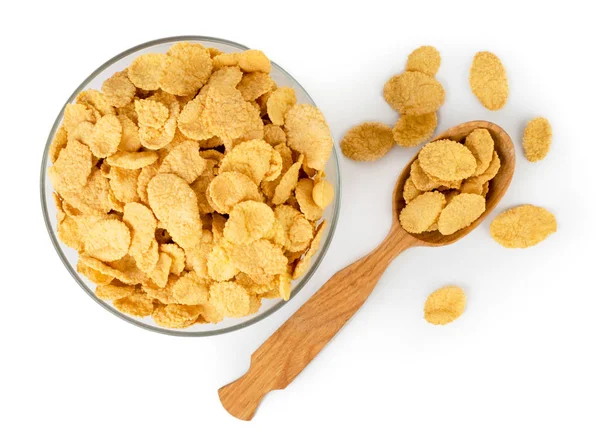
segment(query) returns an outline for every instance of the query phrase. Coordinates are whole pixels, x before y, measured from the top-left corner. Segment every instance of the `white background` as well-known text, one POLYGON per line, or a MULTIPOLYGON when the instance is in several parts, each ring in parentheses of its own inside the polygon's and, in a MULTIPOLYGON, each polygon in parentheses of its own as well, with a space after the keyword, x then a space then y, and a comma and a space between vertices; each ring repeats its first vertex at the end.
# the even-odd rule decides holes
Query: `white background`
POLYGON ((598 247, 600 146, 597 134, 599 101, 598 26, 589 2, 507 1, 381 2, 273 1, 166 2, 53 2, 3 7, 1 79, 2 226, 0 325, 0 436, 210 435, 279 436, 366 434, 418 436, 599 435, 600 393, 598 247), (286 390, 268 394, 251 423, 234 420, 220 405, 216 389, 243 374, 253 351, 336 271, 379 244, 391 222, 390 199, 394 180, 415 150, 396 149, 377 163, 342 162, 343 195, 341 217, 332 246, 320 269, 300 295, 272 317, 240 332, 212 338, 176 338, 148 332, 121 321, 96 304, 78 288, 57 257, 43 225, 38 190, 38 171, 48 131, 66 98, 91 71, 117 53, 150 39, 183 34, 209 35, 229 39, 262 50, 299 80, 324 112, 338 141, 350 126, 369 119, 394 124, 396 115, 381 98, 385 80, 402 70, 407 53, 422 44, 436 45, 443 61, 438 76, 447 92, 437 132, 464 121, 483 118, 503 125, 516 142, 518 159, 514 181, 499 209, 530 202, 555 212, 560 230, 541 244, 526 250, 504 250, 489 237, 488 226, 495 213, 463 241, 445 248, 408 250, 392 264, 366 304, 329 345, 286 390), (492 113, 480 106, 468 88, 468 68, 477 50, 492 50, 502 59, 510 79, 510 101, 501 111, 492 113), (423 301, 431 291, 448 284, 462 285, 468 296, 467 311, 456 323, 442 327, 431 326, 422 319, 423 301), (551 120, 555 134, 551 152, 543 162, 533 164, 524 160, 519 141, 526 120, 541 115, 551 120))

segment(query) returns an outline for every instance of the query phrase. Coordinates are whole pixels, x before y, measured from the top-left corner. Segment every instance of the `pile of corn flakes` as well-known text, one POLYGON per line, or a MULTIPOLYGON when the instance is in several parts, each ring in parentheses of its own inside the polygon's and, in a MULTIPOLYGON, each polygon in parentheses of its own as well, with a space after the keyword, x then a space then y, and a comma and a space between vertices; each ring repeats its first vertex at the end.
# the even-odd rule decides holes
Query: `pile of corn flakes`
POLYGON ((417 159, 411 164, 410 175, 403 186, 403 195, 406 205, 401 211, 399 219, 403 229, 416 235, 424 232, 438 231, 443 235, 449 235, 468 226, 480 217, 485 210, 489 185, 500 169, 501 161, 495 150, 493 136, 485 129, 475 129, 465 139, 464 144, 446 139, 436 141, 426 144, 419 153, 417 159))
POLYGON ((310 105, 297 103, 293 88, 278 88, 270 75, 271 63, 261 51, 249 50, 239 53, 227 53, 195 43, 179 42, 165 53, 149 53, 138 56, 126 70, 114 74, 97 90, 84 90, 64 111, 64 119, 50 147, 50 173, 57 209, 58 235, 65 244, 79 252, 78 271, 97 284, 96 296, 109 301, 121 312, 138 317, 152 316, 157 325, 172 328, 185 328, 195 323, 218 323, 225 317, 242 317, 258 312, 262 299, 290 298, 291 282, 304 274, 318 249, 326 224, 321 216, 336 194, 323 173, 334 144, 322 112, 310 105))

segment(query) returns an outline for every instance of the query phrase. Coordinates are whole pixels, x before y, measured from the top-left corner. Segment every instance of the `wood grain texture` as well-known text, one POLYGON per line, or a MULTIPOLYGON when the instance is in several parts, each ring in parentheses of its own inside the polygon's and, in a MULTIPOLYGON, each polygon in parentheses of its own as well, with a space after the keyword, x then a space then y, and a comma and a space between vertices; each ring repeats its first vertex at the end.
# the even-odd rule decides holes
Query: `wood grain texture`
POLYGON ((264 396, 271 390, 285 389, 358 310, 362 306, 393 259, 406 249, 416 246, 438 246, 450 244, 465 236, 481 222, 494 208, 507 190, 513 175, 515 163, 514 146, 506 132, 492 122, 474 121, 457 126, 440 135, 436 139, 446 138, 461 141, 475 128, 487 128, 495 141, 495 146, 502 162, 500 171, 490 186, 486 212, 472 225, 449 236, 444 236, 435 231, 411 236, 399 225, 398 214, 405 204, 401 194, 405 180, 409 177, 410 166, 416 157, 408 163, 398 180, 393 194, 392 211, 394 218, 390 232, 383 242, 369 254, 334 275, 268 339, 253 353, 249 370, 245 375, 220 389, 219 396, 224 407, 232 415, 243 420, 251 420, 264 396))

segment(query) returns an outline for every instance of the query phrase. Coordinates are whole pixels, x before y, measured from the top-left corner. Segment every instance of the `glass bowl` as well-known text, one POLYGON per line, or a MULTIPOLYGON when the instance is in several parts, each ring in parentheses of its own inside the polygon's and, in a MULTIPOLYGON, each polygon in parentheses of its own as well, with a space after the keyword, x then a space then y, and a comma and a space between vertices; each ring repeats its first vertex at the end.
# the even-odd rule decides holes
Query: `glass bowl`
MULTIPOLYGON (((216 324, 195 324, 185 329, 172 329, 157 326, 151 317, 137 318, 122 313, 114 308, 111 302, 98 299, 94 293, 95 285, 84 276, 78 273, 76 269, 78 254, 75 250, 68 247, 59 240, 57 234, 56 208, 52 196, 53 189, 48 176, 48 169, 51 164, 48 158, 49 146, 63 118, 64 105, 55 121, 48 138, 42 160, 40 180, 40 190, 42 209, 45 222, 51 241, 64 265, 80 287, 95 301, 104 308, 120 318, 139 327, 160 333, 181 336, 211 336, 235 331, 251 325, 267 317, 282 307, 286 302, 279 299, 264 299, 260 310, 255 314, 242 318, 227 318, 216 324)), ((199 42, 207 47, 214 47, 224 52, 239 52, 249 49, 241 44, 216 38, 199 36, 179 36, 152 41, 136 46, 121 53, 106 62, 98 68, 77 87, 65 104, 74 102, 77 94, 84 89, 91 88, 100 89, 102 82, 117 72, 123 70, 140 54, 151 52, 166 52, 172 44, 181 41, 199 42)), ((340 173, 335 146, 325 169, 328 179, 335 188, 335 198, 325 211, 323 217, 328 223, 323 236, 320 248, 312 259, 311 266, 303 276, 292 284, 291 299, 299 293, 312 276, 324 258, 332 239, 337 224, 340 202, 340 173)), ((271 76, 278 86, 286 86, 295 89, 298 103, 308 103, 316 106, 313 100, 302 86, 280 66, 272 62, 271 76)))

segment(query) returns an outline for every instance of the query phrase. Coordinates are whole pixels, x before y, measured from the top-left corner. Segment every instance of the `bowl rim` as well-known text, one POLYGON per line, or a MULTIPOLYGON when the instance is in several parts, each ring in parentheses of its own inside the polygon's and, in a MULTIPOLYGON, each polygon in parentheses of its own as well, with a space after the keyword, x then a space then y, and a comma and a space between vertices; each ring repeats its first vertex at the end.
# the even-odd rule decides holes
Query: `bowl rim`
MULTIPOLYGON (((83 89, 104 70, 121 59, 141 50, 161 44, 185 41, 196 41, 226 44, 242 50, 250 49, 242 44, 224 39, 212 37, 195 35, 180 35, 152 40, 132 47, 114 56, 102 64, 83 80, 62 106, 51 128, 43 153, 40 174, 40 195, 43 219, 51 241, 64 266, 76 282, 95 302, 120 319, 138 327, 152 332, 179 337, 209 337, 234 332, 250 326, 263 320, 283 307, 286 303, 291 301, 304 287, 319 267, 329 248, 334 236, 339 216, 341 201, 341 171, 335 145, 336 141, 332 134, 334 145, 332 151, 336 173, 334 183, 337 189, 333 205, 333 213, 331 221, 328 225, 330 229, 326 239, 322 243, 318 256, 314 257, 311 267, 294 287, 288 301, 282 300, 262 313, 250 319, 235 325, 224 328, 207 331, 179 331, 150 325, 127 315, 121 312, 96 296, 87 286, 68 260, 60 245, 51 222, 46 199, 46 173, 48 165, 49 149, 56 132, 62 120, 66 104, 71 103, 83 89)), ((293 82, 296 87, 303 91, 312 105, 317 106, 312 98, 303 86, 278 64, 270 62, 282 73, 293 82)))

